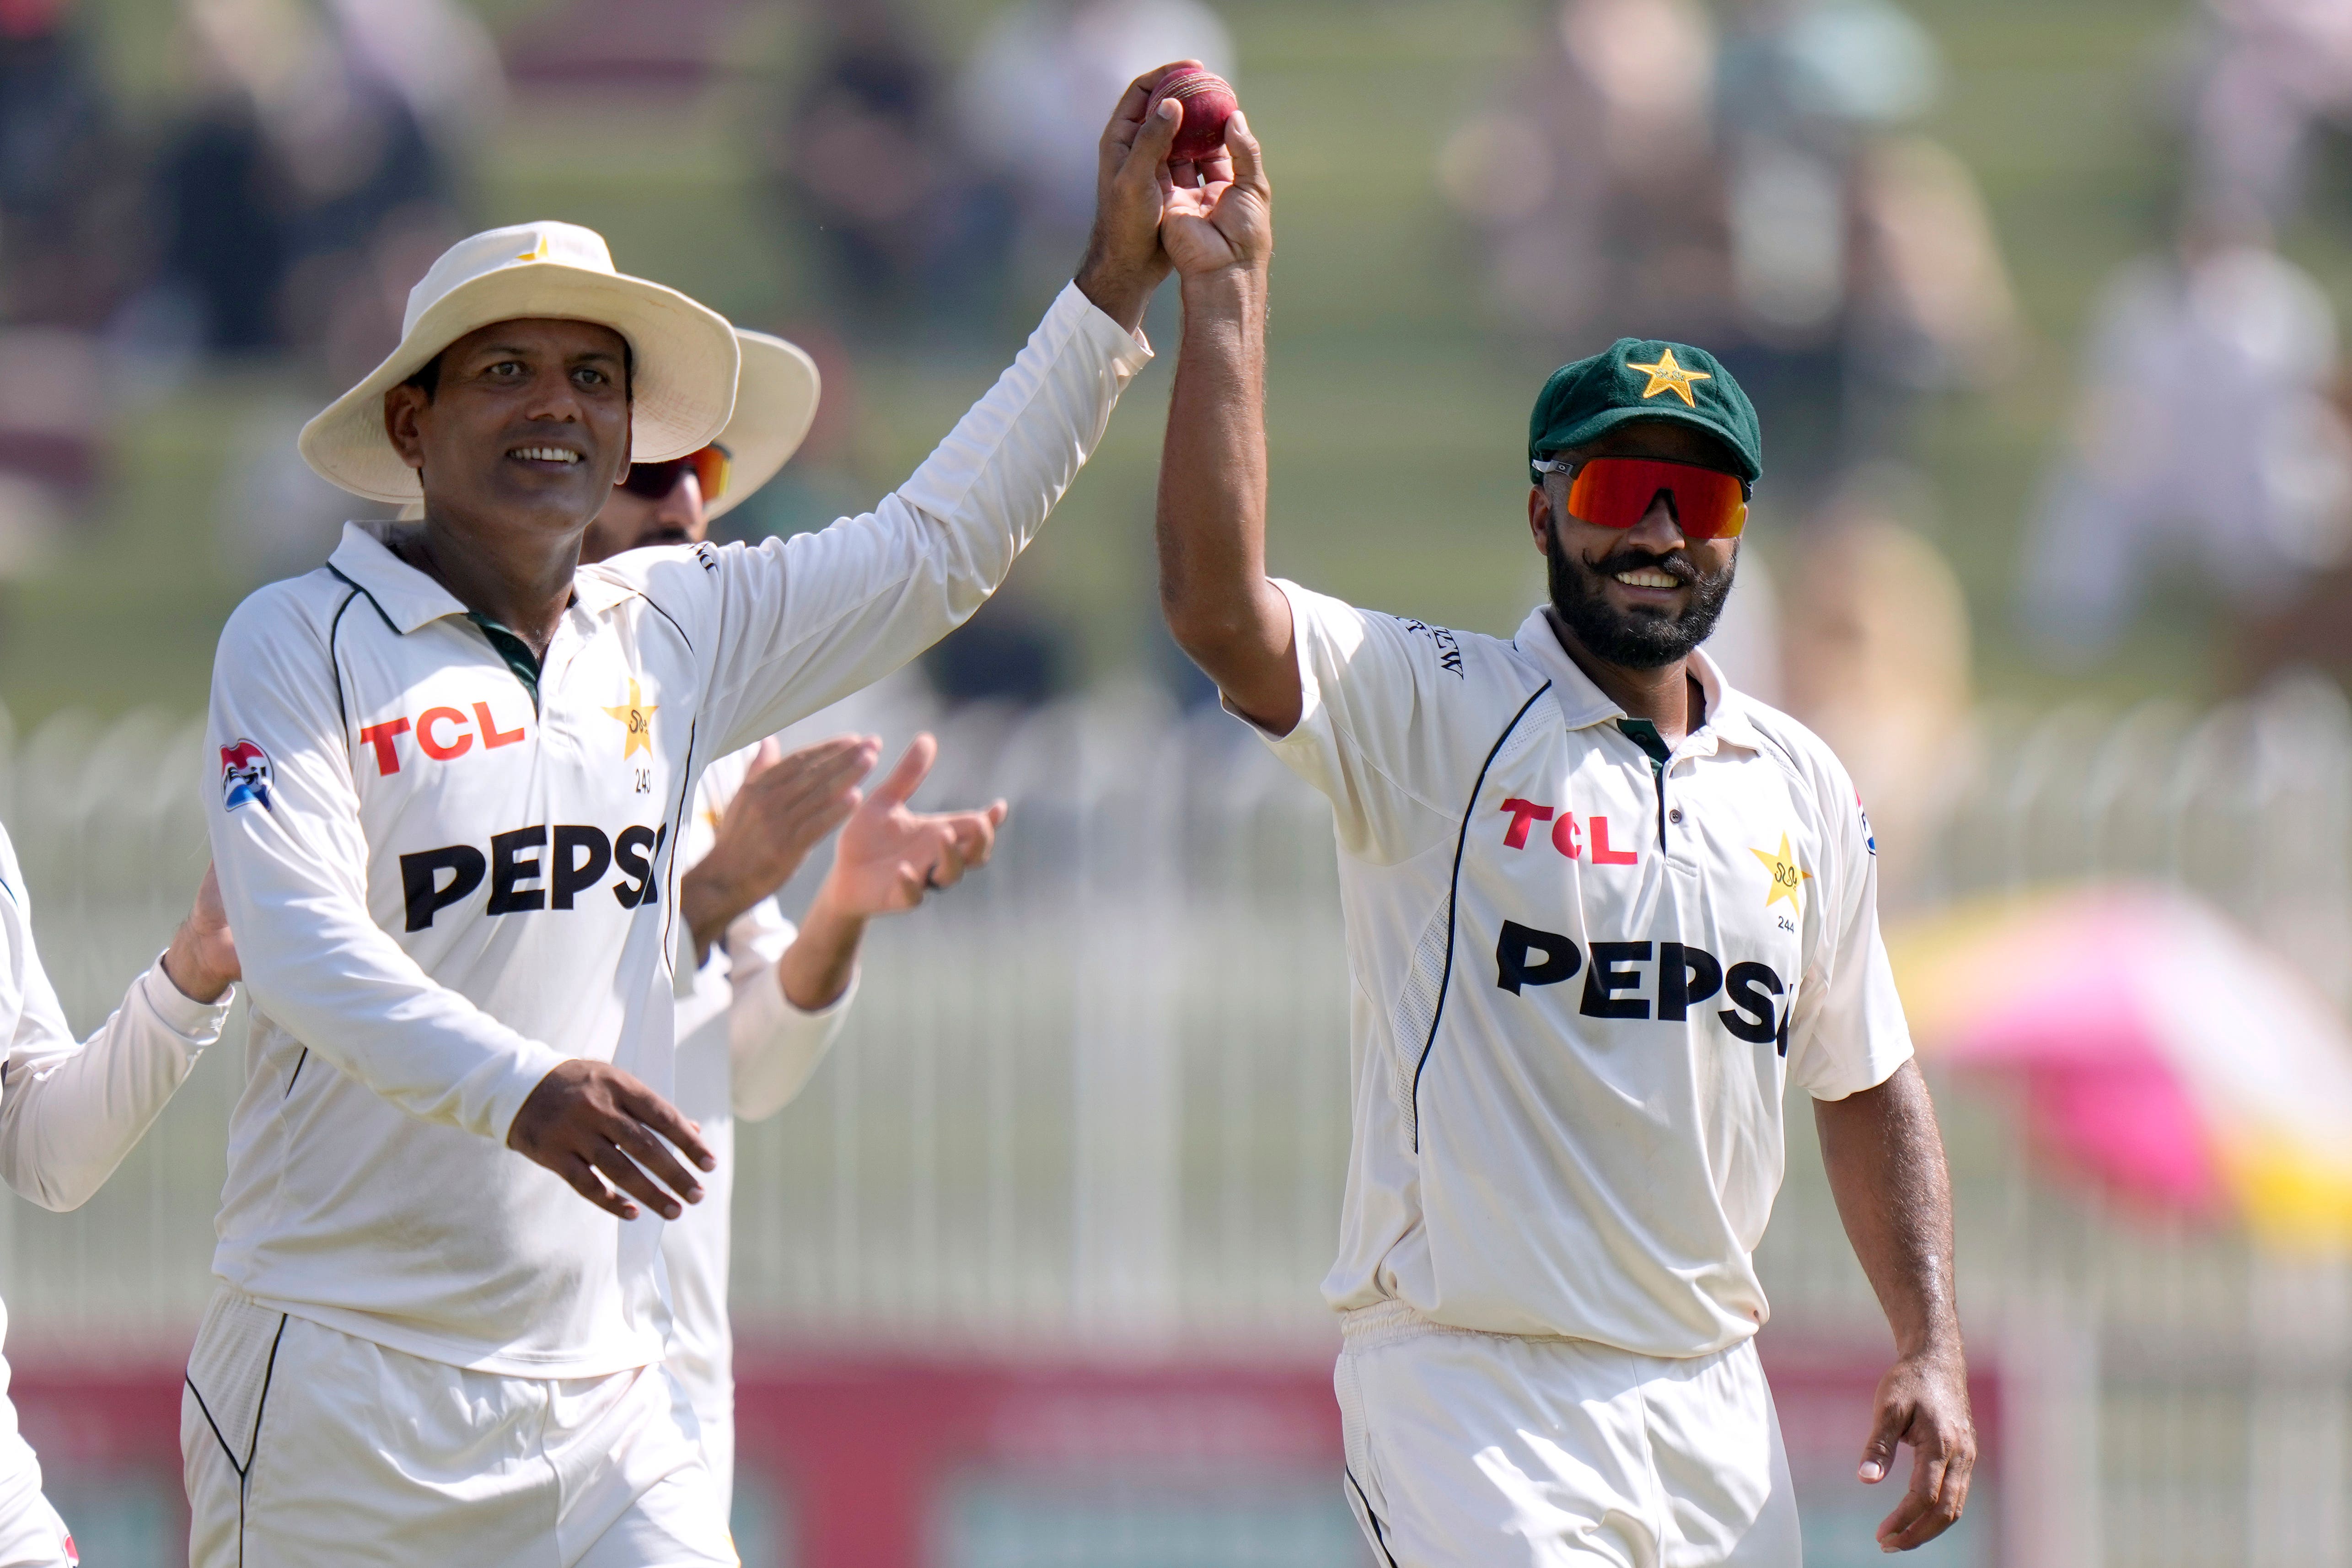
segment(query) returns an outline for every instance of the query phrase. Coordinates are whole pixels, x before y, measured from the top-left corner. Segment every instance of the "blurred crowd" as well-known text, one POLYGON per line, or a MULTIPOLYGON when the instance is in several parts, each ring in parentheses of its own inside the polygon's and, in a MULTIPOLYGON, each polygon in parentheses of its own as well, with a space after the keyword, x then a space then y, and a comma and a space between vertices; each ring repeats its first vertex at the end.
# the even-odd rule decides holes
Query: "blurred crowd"
MULTIPOLYGON (((1715 642, 1733 674, 1811 722, 1847 759, 1879 823, 1890 902, 1925 894, 1926 868, 1905 862, 1965 790, 1972 701, 1969 607, 1932 526, 1937 510, 1917 468, 1920 415, 1934 398, 1976 390, 2034 400, 2021 367, 2064 352, 2029 341, 1983 196, 1967 166, 1925 131, 1944 72, 1934 40, 1891 0, 1561 0, 1493 107, 1460 124, 1440 156, 1440 188, 1475 233, 1495 319, 1546 361, 1594 352, 1620 334, 1684 338, 1711 345, 1753 393, 1769 438, 1769 522, 1715 642)), ((2292 664, 2352 675, 2352 443, 2334 305, 2320 285, 2276 247, 2305 213, 2320 150, 2352 123, 2352 8, 2336 0, 2203 0, 2160 100, 2178 143, 2168 237, 2107 282, 2073 371, 2043 370, 2031 383, 2059 385, 2051 462, 2024 518, 2013 601, 1978 606, 1987 621, 2013 621, 2048 668, 2074 670, 2115 655, 2165 585, 2202 601, 2228 650, 2220 685, 2252 685, 2292 664)))
POLYGON ((2231 678, 2242 684, 2297 662, 2352 676, 2352 405, 2334 303, 2315 279, 2277 249, 2279 237, 2309 219, 2309 174, 2321 144, 2352 129, 2352 9, 2334 0, 2207 0, 2179 86, 2183 163, 2167 242, 2120 268, 2105 288, 2080 359, 2070 448, 2052 468, 2021 563, 2025 625, 2053 657, 2084 661, 2111 648, 2166 576, 2191 582, 2231 633, 2231 678))
MULTIPOLYGON (((1538 371, 1630 333, 1705 342, 1752 389, 1769 436, 1766 520, 1717 646, 1738 679, 1797 710, 1850 757, 1883 818, 1937 813, 1972 704, 1969 607, 1937 539, 1919 449, 1927 412, 1957 393, 2050 403, 2053 456, 2026 516, 2011 603, 1976 605, 2062 667, 2114 657, 2150 606, 2185 582, 2226 629, 2235 683, 2297 661, 2352 672, 2352 425, 2333 302, 2278 244, 2306 220, 2352 111, 2352 8, 2339 0, 2183 0, 2184 44, 2158 99, 2179 142, 2167 233, 2108 282, 2072 371, 2025 327, 1985 199, 1968 166, 1929 131, 1948 72, 1934 38, 1895 0, 1546 0, 1502 81, 1435 148, 1435 170, 1506 348, 1538 371)), ((856 461, 859 349, 880 342, 927 354, 997 342, 1063 279, 1084 237, 1102 107, 1149 65, 1190 55, 1247 87, 1231 31, 1203 0, 1012 0, 953 48, 917 0, 557 0, 506 9, 499 38, 467 0, 171 0, 173 90, 134 111, 110 80, 93 17, 109 0, 0 0, 0 577, 23 574, 89 505, 125 408, 204 376, 256 366, 263 391, 236 404, 216 505, 229 575, 250 583, 308 566, 352 504, 300 466, 291 430, 393 342, 408 285, 435 253, 487 213, 472 174, 510 99, 552 79, 689 94, 749 82, 753 220, 793 239, 809 268, 798 320, 769 321, 817 355, 827 389, 818 427, 782 479, 728 519, 739 534, 810 527, 871 499, 856 461), (772 40, 756 69, 739 58, 751 37, 772 40)), ((1035 700, 1075 681, 1068 629, 1017 580, 929 668, 946 695, 1035 700)))

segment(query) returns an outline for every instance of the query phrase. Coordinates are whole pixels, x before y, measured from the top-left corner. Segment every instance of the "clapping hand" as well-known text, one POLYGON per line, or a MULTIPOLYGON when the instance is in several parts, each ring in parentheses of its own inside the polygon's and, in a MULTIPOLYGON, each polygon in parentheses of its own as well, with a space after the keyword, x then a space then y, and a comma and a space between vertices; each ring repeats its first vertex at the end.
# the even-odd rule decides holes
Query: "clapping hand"
POLYGON ((932 735, 919 734, 890 773, 852 813, 843 826, 832 869, 816 900, 842 915, 862 919, 913 909, 929 892, 952 886, 968 870, 984 864, 992 851, 995 834, 1006 816, 1007 804, 1000 799, 983 810, 919 815, 906 805, 930 770, 939 750, 932 735))

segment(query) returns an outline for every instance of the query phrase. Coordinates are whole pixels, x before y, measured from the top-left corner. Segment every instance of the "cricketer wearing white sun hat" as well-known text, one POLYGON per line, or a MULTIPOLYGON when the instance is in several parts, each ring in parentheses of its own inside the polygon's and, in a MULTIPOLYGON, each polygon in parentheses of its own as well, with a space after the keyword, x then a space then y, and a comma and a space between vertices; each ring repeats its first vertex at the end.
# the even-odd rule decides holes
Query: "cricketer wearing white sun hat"
POLYGON ((377 501, 407 502, 422 497, 419 478, 394 449, 384 426, 384 394, 425 368, 449 345, 483 326, 520 317, 581 320, 610 327, 626 340, 631 356, 632 460, 651 462, 680 458, 709 444, 732 416, 740 357, 735 331, 723 317, 670 288, 616 271, 603 237, 579 225, 545 221, 488 230, 458 242, 439 258, 409 293, 400 343, 375 370, 305 426, 298 442, 302 456, 318 473, 346 490, 377 501))
MULTIPOLYGON (((215 655, 208 738, 222 760, 205 814, 252 1002, 247 1087, 234 1114, 214 1268, 220 1285, 191 1351, 181 1426, 195 1568, 356 1562, 545 1563, 551 1568, 734 1568, 721 1505, 690 1402, 664 1363, 669 1316, 659 1223, 700 1198, 715 1158, 670 1100, 677 1063, 672 946, 686 814, 708 766, 898 668, 964 621, 1002 582, 1100 438, 1121 391, 1150 355, 1136 329, 1165 268, 1155 237, 1170 127, 1141 125, 1139 87, 1108 129, 1098 240, 1006 371, 907 480, 868 511, 785 540, 644 550, 579 565, 579 537, 629 461, 685 459, 727 430, 744 355, 728 322, 661 287, 618 275, 588 231, 546 223, 473 237, 442 258, 412 296, 401 349, 303 432, 305 458, 343 489, 394 503, 430 497, 421 523, 352 523, 318 570, 260 588, 231 616, 215 655)), ((782 439, 744 440, 746 466, 781 460, 805 424, 782 439)))
MULTIPOLYGON (((720 493, 704 495, 704 515, 712 521, 736 507, 776 475, 807 436, 821 396, 821 377, 815 363, 806 352, 783 338, 736 327, 741 363, 732 415, 710 446, 725 457, 728 480, 720 493)), ((398 515, 401 521, 415 521, 423 516, 422 499, 408 501, 398 515)), ((634 461, 662 461, 641 454, 634 461)))

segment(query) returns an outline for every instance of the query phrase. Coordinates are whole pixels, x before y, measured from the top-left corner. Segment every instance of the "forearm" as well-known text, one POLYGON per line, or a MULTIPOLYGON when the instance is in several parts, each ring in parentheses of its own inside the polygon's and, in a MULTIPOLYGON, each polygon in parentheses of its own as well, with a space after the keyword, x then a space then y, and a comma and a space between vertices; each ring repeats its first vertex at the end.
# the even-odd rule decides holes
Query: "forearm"
POLYGON ((1885 1312, 1901 1354, 1914 1356, 1961 1348, 1954 1279, 1953 1226, 1948 1169, 1931 1100, 1916 1063, 1906 1063, 1879 1087, 1834 1101, 1816 1101, 1815 1113, 1827 1175, 1850 1241, 1885 1312))
POLYGON ((214 844, 225 905, 238 939, 246 982, 256 1005, 329 1063, 410 1115, 503 1142, 522 1102, 567 1054, 522 1035, 430 976, 347 895, 308 879, 316 869, 290 864, 286 857, 260 854, 234 829, 215 831, 214 844))
POLYGON ((846 911, 829 879, 812 903, 794 940, 776 963, 777 976, 786 1001, 803 1012, 816 1012, 834 1005, 847 990, 855 972, 867 917, 846 911))
POLYGON ((42 1021, 54 1038, 19 1042, 0 1100, 0 1165, 11 1188, 45 1207, 63 1212, 79 1206, 99 1189, 153 1123, 206 1047, 218 1037, 226 1005, 190 1000, 156 967, 135 980, 118 1008, 86 1043, 77 1045, 65 1034, 62 1016, 42 1021))
POLYGON ((1267 276, 1261 268, 1238 268, 1184 279, 1184 327, 1160 470, 1157 532, 1161 604, 1174 638, 1246 712, 1286 731, 1297 721, 1300 697, 1288 653, 1288 604, 1265 578, 1266 468, 1265 381, 1267 276))
POLYGON ((803 1008, 792 1002, 782 988, 776 964, 767 964, 747 983, 740 984, 730 1018, 730 1103, 737 1120, 751 1123, 773 1115, 796 1098, 813 1076, 840 1030, 856 993, 856 978, 854 963, 842 991, 821 1009, 803 1008))

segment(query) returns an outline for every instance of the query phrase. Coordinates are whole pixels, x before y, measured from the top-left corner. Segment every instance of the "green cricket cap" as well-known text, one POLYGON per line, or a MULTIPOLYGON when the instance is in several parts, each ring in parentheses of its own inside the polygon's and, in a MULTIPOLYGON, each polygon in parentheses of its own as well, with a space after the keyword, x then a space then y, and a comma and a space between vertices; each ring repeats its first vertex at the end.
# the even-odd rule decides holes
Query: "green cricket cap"
POLYGON ((1603 353, 1561 366, 1545 382, 1529 419, 1529 462, 1588 443, 1617 426, 1637 419, 1666 419, 1696 426, 1721 439, 1735 456, 1739 475, 1751 483, 1762 477, 1760 428, 1754 407, 1735 379, 1712 354, 1688 344, 1622 337, 1603 353))

